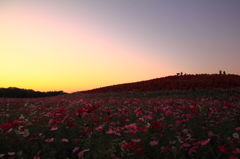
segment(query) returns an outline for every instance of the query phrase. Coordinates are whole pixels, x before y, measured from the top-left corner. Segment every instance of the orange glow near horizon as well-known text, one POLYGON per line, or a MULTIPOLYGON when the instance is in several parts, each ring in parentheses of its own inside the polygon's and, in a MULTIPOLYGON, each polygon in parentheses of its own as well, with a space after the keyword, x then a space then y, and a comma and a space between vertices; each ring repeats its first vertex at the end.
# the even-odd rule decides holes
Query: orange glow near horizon
POLYGON ((166 69, 166 63, 160 63, 142 53, 143 50, 133 47, 107 34, 105 29, 101 32, 94 29, 92 22, 86 20, 86 16, 82 18, 83 23, 68 18, 58 13, 50 12, 32 7, 18 5, 17 7, 6 8, 0 11, 0 17, 1 21, 0 30, 0 49, 1 53, 0 64, 0 83, 0 87, 14 87, 25 88, 43 91, 58 90, 62 90, 67 92, 71 92, 90 89, 115 84, 138 81, 158 77, 166 74, 173 70, 166 69))

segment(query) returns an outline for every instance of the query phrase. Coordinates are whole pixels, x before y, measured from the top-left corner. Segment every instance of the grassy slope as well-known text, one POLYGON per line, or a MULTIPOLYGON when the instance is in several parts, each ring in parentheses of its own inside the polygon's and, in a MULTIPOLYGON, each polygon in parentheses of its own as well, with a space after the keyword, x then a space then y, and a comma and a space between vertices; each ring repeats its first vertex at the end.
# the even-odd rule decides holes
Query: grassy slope
POLYGON ((240 76, 238 75, 226 75, 210 74, 212 75, 206 74, 203 74, 199 75, 191 75, 175 76, 171 76, 160 78, 150 80, 131 83, 122 84, 104 87, 91 90, 87 91, 83 91, 86 92, 92 93, 113 92, 147 92, 165 90, 185 90, 204 89, 225 88, 239 88, 240 86, 240 76))

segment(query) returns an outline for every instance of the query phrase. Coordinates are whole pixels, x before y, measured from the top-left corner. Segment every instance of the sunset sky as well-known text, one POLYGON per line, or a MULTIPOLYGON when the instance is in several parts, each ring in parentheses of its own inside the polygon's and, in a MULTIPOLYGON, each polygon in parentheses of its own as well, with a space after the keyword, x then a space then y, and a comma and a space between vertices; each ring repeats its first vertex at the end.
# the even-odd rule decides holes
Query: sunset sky
POLYGON ((216 73, 221 69, 229 73, 240 74, 240 0, 234 0, 110 0, 0 0, 0 87, 13 87, 26 88, 43 91, 62 90, 69 92, 84 90, 115 84, 145 80, 175 74, 179 72, 194 73, 216 73))

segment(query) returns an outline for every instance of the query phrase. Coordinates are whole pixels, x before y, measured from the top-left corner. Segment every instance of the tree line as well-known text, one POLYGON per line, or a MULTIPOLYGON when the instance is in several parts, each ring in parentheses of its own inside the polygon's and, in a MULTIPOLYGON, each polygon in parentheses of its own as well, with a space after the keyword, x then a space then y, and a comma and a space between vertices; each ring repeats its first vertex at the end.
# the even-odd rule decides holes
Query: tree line
POLYGON ((65 92, 61 91, 51 91, 45 92, 35 91, 31 89, 23 89, 14 87, 10 87, 8 88, 0 88, 0 97, 13 98, 26 98, 43 97, 55 96, 59 95, 66 94, 65 92))

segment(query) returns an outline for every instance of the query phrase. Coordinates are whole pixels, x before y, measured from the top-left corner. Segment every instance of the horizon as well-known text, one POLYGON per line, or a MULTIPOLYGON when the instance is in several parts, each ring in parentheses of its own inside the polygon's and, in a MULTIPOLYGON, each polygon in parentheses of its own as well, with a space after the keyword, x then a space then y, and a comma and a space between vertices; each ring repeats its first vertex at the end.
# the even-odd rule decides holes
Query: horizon
POLYGON ((70 0, 66 2, 62 2, 55 0, 51 1, 1 0, 0 5, 0 73, 0 87, 15 87, 40 91, 48 91, 61 90, 67 93, 86 90, 118 84, 141 81, 173 75, 183 71, 190 74, 213 73, 223 70, 231 74, 240 74, 238 58, 240 60, 240 1, 232 0, 227 1, 219 0, 196 2, 188 0, 156 1, 132 0, 114 1, 104 0, 80 1, 70 0))
POLYGON ((221 71, 221 75, 220 72, 216 73, 212 73, 208 74, 206 73, 194 74, 190 74, 182 72, 177 73, 173 75, 169 75, 162 77, 158 77, 150 79, 141 80, 124 83, 120 83, 111 85, 108 85, 100 87, 96 87, 91 89, 83 90, 79 90, 72 92, 68 92, 61 90, 52 90, 42 91, 29 88, 21 88, 12 86, 10 87, 0 87, 0 89, 6 89, 13 88, 29 90, 44 92, 52 92, 63 91, 65 93, 70 94, 80 92, 89 91, 97 89, 99 89, 107 87, 116 86, 114 85, 130 84, 139 82, 143 82, 152 80, 164 78, 171 77, 177 76, 175 77, 188 76, 192 76, 209 75, 218 75, 222 76, 225 75, 223 76, 231 75, 240 76, 239 74, 229 73, 228 73, 223 70, 218 70, 221 71))

